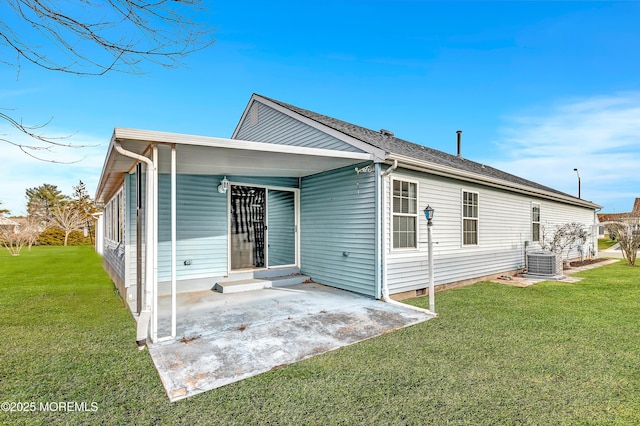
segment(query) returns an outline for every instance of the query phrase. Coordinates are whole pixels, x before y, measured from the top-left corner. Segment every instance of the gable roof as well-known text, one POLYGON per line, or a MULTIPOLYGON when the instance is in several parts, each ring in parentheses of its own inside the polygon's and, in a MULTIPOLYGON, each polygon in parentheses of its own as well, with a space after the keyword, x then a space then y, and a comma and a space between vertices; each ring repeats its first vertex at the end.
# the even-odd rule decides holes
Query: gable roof
POLYGON ((459 174, 467 180, 474 181, 482 177, 494 182, 502 182, 504 187, 510 189, 527 188, 536 192, 541 196, 550 195, 554 198, 558 198, 565 202, 591 208, 601 208, 601 206, 529 180, 505 172, 487 165, 476 162, 398 138, 391 135, 369 129, 276 100, 255 93, 251 99, 265 100, 281 107, 295 115, 311 120, 327 128, 338 132, 346 136, 346 141, 353 138, 387 153, 387 158, 403 160, 413 159, 435 172, 434 168, 444 170, 459 174))
POLYGON ((613 213, 599 213, 598 218, 600 222, 619 221, 628 221, 633 220, 637 221, 640 216, 640 198, 635 198, 634 204, 633 208, 631 212, 613 213))

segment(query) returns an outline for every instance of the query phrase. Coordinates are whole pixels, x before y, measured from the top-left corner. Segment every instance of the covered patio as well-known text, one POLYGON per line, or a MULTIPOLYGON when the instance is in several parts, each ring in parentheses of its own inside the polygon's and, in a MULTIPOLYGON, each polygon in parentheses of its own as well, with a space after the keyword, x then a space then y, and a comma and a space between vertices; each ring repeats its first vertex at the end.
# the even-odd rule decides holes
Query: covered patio
MULTIPOLYGON (((235 382, 264 372, 430 319, 433 315, 406 307, 387 303, 364 296, 315 283, 310 282, 286 287, 276 287, 248 292, 225 294, 209 291, 177 294, 177 339, 149 345, 149 350, 169 398, 174 401, 235 382)), ((171 297, 166 296, 159 299, 159 328, 170 328, 171 297)))
MULTIPOLYGON (((137 272, 129 274, 137 281, 135 295, 128 291, 126 282, 119 286, 130 304, 138 322, 138 345, 177 339, 177 295, 182 291, 194 291, 194 286, 180 290, 177 269, 191 262, 178 257, 177 249, 178 241, 177 228, 180 221, 192 220, 180 217, 177 207, 178 190, 176 182, 179 175, 200 176, 229 176, 242 176, 249 179, 294 179, 372 160, 374 156, 368 153, 323 149, 142 130, 115 128, 111 141, 96 198, 98 202, 106 202, 123 185, 123 176, 136 173, 138 195, 130 195, 128 200, 138 203, 137 235, 130 235, 128 245, 135 239, 133 250, 137 251, 137 272), (163 294, 170 294, 169 301, 170 322, 168 329, 159 327, 159 302, 163 294), (165 177, 165 212, 159 208, 161 176, 165 177), (168 248, 165 254, 159 254, 159 235, 162 231, 166 234, 162 242, 168 248), (159 279, 159 268, 166 268, 165 279, 159 279)), ((230 253, 218 257, 220 274, 195 280, 211 289, 217 278, 230 276, 233 271, 230 253)), ((299 236, 295 222, 295 238, 290 241, 295 246, 294 263, 286 266, 300 267, 299 236)), ((224 219, 226 228, 230 228, 230 219, 224 219)), ((217 192, 214 188, 206 187, 207 191, 217 192)), ((183 280, 185 284, 191 284, 194 280, 183 280)), ((226 243, 221 244, 228 252, 226 243)), ((189 188, 190 193, 198 189, 189 188)))

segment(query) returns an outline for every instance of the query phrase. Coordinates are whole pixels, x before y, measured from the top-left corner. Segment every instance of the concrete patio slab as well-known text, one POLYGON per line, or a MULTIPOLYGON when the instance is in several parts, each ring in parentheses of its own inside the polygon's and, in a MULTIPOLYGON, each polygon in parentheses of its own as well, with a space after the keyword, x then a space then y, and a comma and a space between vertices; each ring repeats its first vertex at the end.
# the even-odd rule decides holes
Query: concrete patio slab
MULTIPOLYGON (((308 283, 285 287, 263 289, 250 292, 225 294, 210 291, 178 294, 178 335, 175 341, 150 344, 149 350, 170 400, 174 401, 250 377, 273 369, 433 318, 429 314, 379 301, 374 299, 315 283, 308 283)), ((170 329, 169 296, 159 300, 159 311, 163 313, 159 320, 159 335, 170 329)))

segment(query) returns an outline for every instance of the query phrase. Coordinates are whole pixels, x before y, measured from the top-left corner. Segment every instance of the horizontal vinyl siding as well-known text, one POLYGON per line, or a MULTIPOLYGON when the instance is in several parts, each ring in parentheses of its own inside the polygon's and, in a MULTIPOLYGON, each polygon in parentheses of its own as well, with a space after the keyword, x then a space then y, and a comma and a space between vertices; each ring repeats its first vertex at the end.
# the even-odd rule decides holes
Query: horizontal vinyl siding
MULTIPOLYGON (((391 176, 396 179, 405 179, 418 182, 419 189, 418 208, 419 213, 418 250, 390 250, 391 220, 387 221, 384 245, 388 251, 387 262, 387 276, 390 293, 396 293, 423 288, 428 285, 427 226, 422 211, 428 204, 435 209, 432 229, 434 244, 434 276, 436 285, 480 277, 507 271, 523 268, 525 241, 531 241, 531 203, 541 204, 541 224, 548 229, 570 222, 578 222, 590 226, 593 222, 593 210, 525 196, 483 186, 406 170, 398 169, 391 176), (478 192, 479 239, 477 246, 462 246, 462 204, 461 199, 463 191, 478 192)), ((390 219, 391 194, 389 182, 385 182, 385 211, 390 219)))
MULTIPOLYGON (((212 175, 192 175, 178 174, 177 179, 177 207, 176 276, 178 280, 224 276, 228 274, 228 219, 227 194, 220 194, 216 188, 224 176, 212 175), (191 260, 191 265, 184 265, 186 260, 191 260)), ((171 208, 170 201, 171 179, 170 174, 159 174, 158 225, 158 282, 171 280, 171 208)), ((235 184, 246 185, 266 185, 293 188, 298 188, 298 179, 283 177, 261 177, 227 176, 227 179, 235 184)), ((135 269, 135 248, 131 251, 135 269)))
POLYGON ((112 243, 105 240, 103 258, 105 261, 109 263, 120 279, 124 282, 125 274, 125 258, 124 254, 120 255, 118 253, 124 253, 121 249, 117 249, 117 246, 112 243))
POLYGON ((268 267, 296 264, 295 241, 295 193, 291 191, 287 191, 269 190, 267 200, 267 211, 268 221, 267 225, 268 239, 268 267))
MULTIPOLYGON (((177 237, 176 248, 177 252, 176 271, 177 280, 218 276, 227 275, 227 253, 228 245, 227 222, 227 194, 218 193, 217 186, 222 178, 221 176, 185 175, 177 175, 177 237), (191 260, 191 265, 184 265, 185 260, 191 260)), ((170 175, 163 174, 159 176, 159 194, 158 207, 159 211, 158 234, 158 281, 169 281, 171 277, 171 215, 170 194, 171 180, 170 175)))
POLYGON ((125 219, 126 265, 126 274, 125 287, 136 286, 136 240, 137 236, 136 232, 136 197, 137 183, 135 174, 126 174, 125 179, 126 213, 125 219))
POLYGON ((256 141, 286 145, 290 145, 355 152, 363 152, 357 148, 308 125, 292 118, 274 109, 256 101, 253 107, 258 106, 258 123, 252 126, 252 114, 250 110, 240 127, 236 138, 242 140, 256 141))
POLYGON ((303 178, 301 192, 301 268, 303 273, 311 276, 314 281, 339 288, 375 297, 375 189, 373 173, 361 173, 359 177, 360 189, 358 194, 357 187, 358 178, 352 166, 338 170, 319 174, 303 178), (342 252, 348 252, 350 256, 344 256, 342 252))

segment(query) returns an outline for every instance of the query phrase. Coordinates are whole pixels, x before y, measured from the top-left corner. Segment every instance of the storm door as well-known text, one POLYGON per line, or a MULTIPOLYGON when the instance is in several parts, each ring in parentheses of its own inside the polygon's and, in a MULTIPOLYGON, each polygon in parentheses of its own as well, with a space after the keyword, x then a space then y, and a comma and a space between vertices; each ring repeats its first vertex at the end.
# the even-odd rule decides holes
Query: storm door
POLYGON ((265 268, 265 251, 266 229, 265 217, 266 213, 266 189, 248 186, 231 185, 230 228, 230 239, 231 269, 265 268))
POLYGON ((267 251, 269 267, 292 265, 296 264, 296 236, 295 195, 294 191, 268 189, 267 198, 267 215, 268 219, 267 238, 268 249, 267 251))

